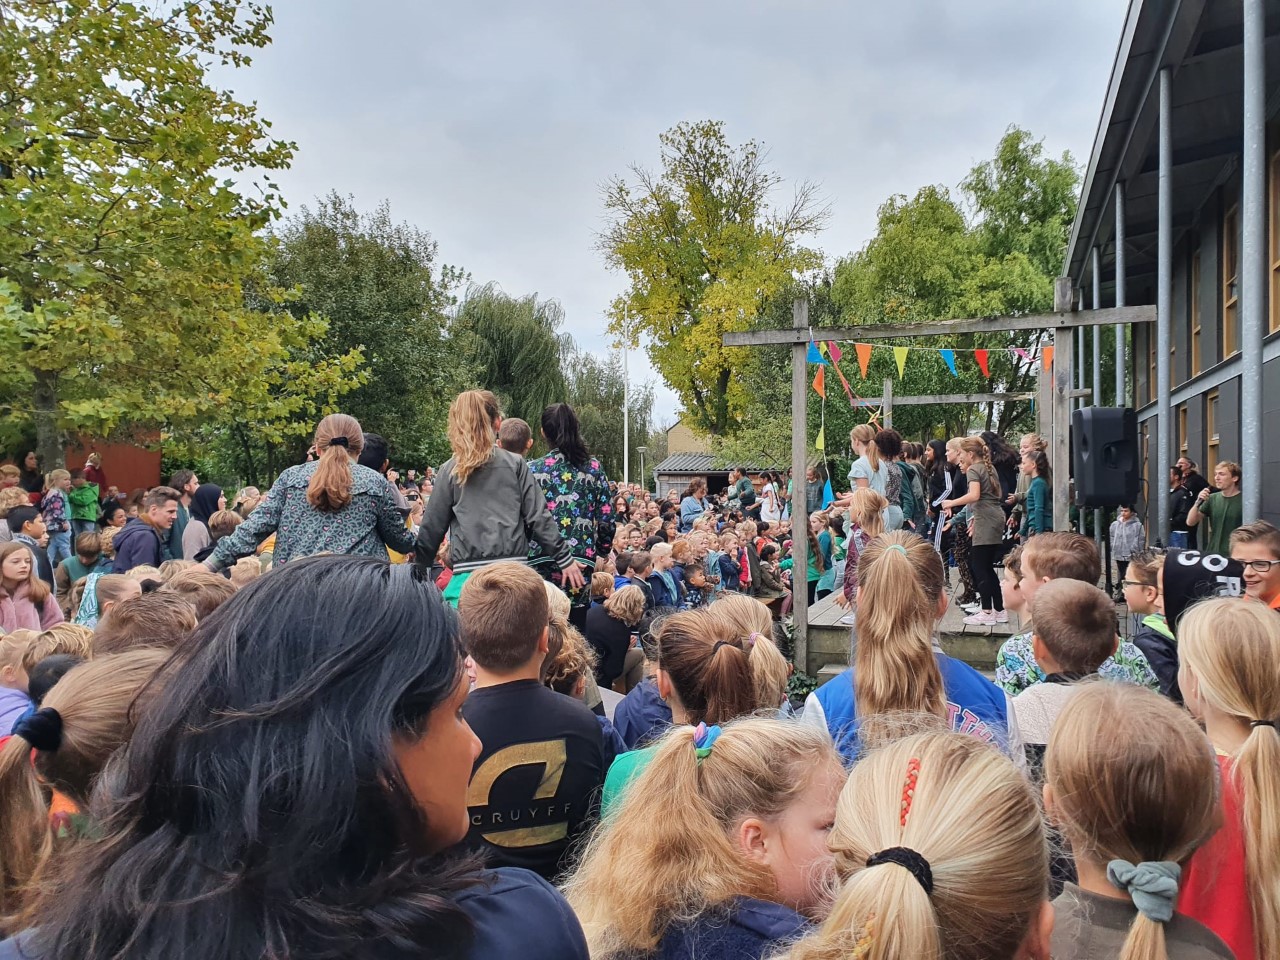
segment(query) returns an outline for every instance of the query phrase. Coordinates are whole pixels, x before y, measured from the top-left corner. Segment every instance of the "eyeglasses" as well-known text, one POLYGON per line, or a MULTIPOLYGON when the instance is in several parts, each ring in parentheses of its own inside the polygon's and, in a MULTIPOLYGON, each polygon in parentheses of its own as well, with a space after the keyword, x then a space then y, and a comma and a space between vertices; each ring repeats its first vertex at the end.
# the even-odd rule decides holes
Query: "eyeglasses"
POLYGON ((1252 560, 1250 561, 1240 561, 1244 567, 1258 573, 1265 574, 1269 572, 1276 565, 1280 564, 1280 560, 1252 560))
POLYGON ((1122 586, 1149 587, 1153 588, 1157 585, 1126 579, 1121 581, 1122 586))

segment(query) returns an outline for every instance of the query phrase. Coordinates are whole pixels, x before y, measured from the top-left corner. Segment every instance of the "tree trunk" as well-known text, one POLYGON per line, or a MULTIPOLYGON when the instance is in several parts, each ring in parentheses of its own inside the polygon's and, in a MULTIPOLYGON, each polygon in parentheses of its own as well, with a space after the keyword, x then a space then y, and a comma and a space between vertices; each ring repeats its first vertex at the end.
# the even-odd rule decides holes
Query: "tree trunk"
POLYGON ((58 426, 57 403, 57 375, 46 371, 36 371, 34 393, 34 418, 37 434, 36 450, 43 472, 66 467, 66 438, 58 426))

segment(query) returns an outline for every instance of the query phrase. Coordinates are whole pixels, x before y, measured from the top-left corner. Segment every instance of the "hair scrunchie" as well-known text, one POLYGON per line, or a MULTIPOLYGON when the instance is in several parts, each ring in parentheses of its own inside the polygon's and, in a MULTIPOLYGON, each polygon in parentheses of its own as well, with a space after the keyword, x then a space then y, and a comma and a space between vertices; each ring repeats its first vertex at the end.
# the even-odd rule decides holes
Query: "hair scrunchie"
POLYGON ((336 447, 349 448, 349 440, 344 436, 335 436, 328 442, 327 446, 332 447, 336 447))
POLYGON ((1179 864, 1171 861, 1143 862, 1135 864, 1119 859, 1109 861, 1107 868, 1107 878, 1117 888, 1129 894, 1139 912, 1155 922, 1166 923, 1172 919, 1179 886, 1181 868, 1179 864))
POLYGON ((934 884, 931 867, 927 859, 916 851, 906 847, 891 847, 874 854, 866 859, 866 866, 869 868, 885 864, 893 864, 908 870, 928 895, 932 895, 934 884))
POLYGON ((18 736, 25 740, 35 749, 44 752, 56 752, 62 744, 63 723, 59 712, 52 708, 42 708, 20 720, 13 730, 13 735, 18 736))

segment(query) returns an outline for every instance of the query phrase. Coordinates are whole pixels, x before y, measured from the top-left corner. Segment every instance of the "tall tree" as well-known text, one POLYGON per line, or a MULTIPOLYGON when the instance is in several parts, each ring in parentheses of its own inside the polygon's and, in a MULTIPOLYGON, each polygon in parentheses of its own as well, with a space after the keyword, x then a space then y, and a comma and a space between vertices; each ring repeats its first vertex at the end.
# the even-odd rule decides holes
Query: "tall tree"
POLYGON ((560 331, 564 311, 555 300, 539 300, 535 294, 512 298, 494 283, 481 286, 475 285, 468 288, 457 308, 451 329, 456 355, 464 365, 472 382, 497 394, 507 415, 525 420, 536 428, 543 409, 551 403, 563 400, 566 393, 563 357, 572 350, 572 339, 560 331))
MULTIPOLYGON (((601 462, 611 480, 623 479, 623 408, 628 410, 628 434, 631 462, 629 476, 635 480, 640 476, 638 446, 646 445, 651 435, 653 392, 651 384, 632 385, 628 394, 620 355, 615 351, 603 359, 586 352, 574 350, 566 357, 567 401, 575 408, 588 449, 601 462)), ((646 471, 657 463, 652 450, 645 458, 646 471)))
POLYGON ((384 435, 397 455, 442 452, 444 413, 459 384, 447 336, 447 310, 453 302, 452 291, 463 278, 460 271, 439 263, 437 244, 428 233, 412 225, 393 221, 387 202, 366 214, 357 210, 352 199, 333 192, 286 220, 279 231, 280 243, 271 262, 271 276, 279 287, 297 289, 285 306, 298 319, 316 313, 328 317, 329 327, 317 348, 328 355, 340 355, 357 348, 363 352, 368 372, 366 380, 343 399, 343 410, 356 417, 367 430, 384 435))
POLYGON ((800 273, 820 267, 821 255, 800 245, 800 238, 819 232, 829 216, 812 183, 800 183, 791 201, 775 208, 769 199, 784 180, 766 166, 764 150, 753 140, 736 147, 729 144, 721 122, 681 123, 661 136, 661 172, 632 166, 633 183, 617 177, 604 184, 603 197, 609 224, 599 241, 609 266, 627 272, 631 289, 614 303, 610 330, 633 345, 645 338, 653 365, 680 398, 692 423, 715 436, 734 431, 749 399, 736 375, 752 362, 749 350, 724 348, 722 334, 747 329, 770 297, 800 273))
POLYGON ((0 363, 6 371, 8 414, 33 421, 45 465, 61 464, 68 434, 104 435, 124 425, 157 426, 194 423, 231 403, 270 418, 315 385, 287 382, 282 393, 266 389, 300 342, 318 333, 315 324, 249 309, 243 287, 255 277, 271 246, 264 230, 281 211, 271 172, 288 166, 294 145, 271 138, 257 110, 207 82, 210 62, 246 66, 251 51, 269 43, 270 9, 257 3, 191 2, 164 9, 153 3, 6 1, 0 9, 0 73, 5 79, 0 105, 0 363))

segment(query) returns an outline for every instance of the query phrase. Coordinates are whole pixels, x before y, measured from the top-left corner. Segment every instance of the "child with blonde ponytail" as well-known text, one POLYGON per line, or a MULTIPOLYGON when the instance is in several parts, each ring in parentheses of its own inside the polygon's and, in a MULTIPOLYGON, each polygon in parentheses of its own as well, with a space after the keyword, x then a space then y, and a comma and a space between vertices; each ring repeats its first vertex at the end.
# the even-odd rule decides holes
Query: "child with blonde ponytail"
POLYGON ((854 767, 837 803, 835 822, 829 837, 839 883, 829 914, 818 931, 798 942, 784 958, 791 960, 1048 960, 1052 909, 1045 899, 1048 876, 1048 848, 1038 799, 1029 782, 1010 761, 974 738, 946 732, 913 735, 875 750, 854 767))
POLYGON ((676 727, 659 742, 653 759, 632 786, 616 812, 599 826, 564 892, 583 927, 593 960, 757 960, 804 933, 822 910, 832 862, 826 841, 845 774, 836 753, 822 734, 776 719, 746 718, 724 726, 676 727))
POLYGON ((1197 725, 1182 709, 1158 694, 1129 684, 1093 682, 1079 688, 1057 718, 1046 756, 1045 806, 1050 819, 1061 828, 1075 861, 1079 883, 1068 883, 1054 903, 1056 919, 1052 942, 1054 960, 1090 960, 1102 956, 1124 960, 1232 960, 1232 951, 1207 927, 1174 911, 1183 865, 1217 827, 1216 769, 1212 749, 1197 725))
POLYGON ((1201 721, 1216 752, 1221 778, 1222 829, 1192 858, 1186 873, 1178 909, 1209 927, 1225 941, 1239 960, 1273 960, 1280 955, 1280 728, 1280 619, 1264 605, 1225 597, 1206 600, 1191 607, 1178 623, 1179 685, 1189 711, 1201 721))
POLYGON ((447 534, 453 575, 444 591, 444 599, 455 607, 467 578, 478 569, 500 561, 528 562, 530 536, 563 573, 565 584, 577 591, 585 584, 581 568, 563 538, 541 490, 522 457, 495 445, 503 416, 496 396, 487 390, 469 390, 459 395, 449 407, 447 431, 453 455, 439 470, 418 533, 414 560, 421 575, 426 579, 447 534))
POLYGON ((748 644, 748 661, 752 676, 757 708, 762 711, 787 710, 786 688, 792 669, 772 638, 773 621, 769 607, 755 598, 742 594, 726 594, 710 605, 707 611, 748 644))
POLYGON ((1005 693, 971 667, 940 652, 933 641, 937 623, 947 608, 946 580, 940 557, 931 545, 913 533, 894 530, 868 543, 858 562, 856 602, 858 607, 853 666, 808 696, 803 720, 827 730, 846 759, 857 760, 865 742, 873 743, 931 716, 938 725, 972 734, 1020 757, 1023 747, 1010 735, 1009 704, 1005 693))

